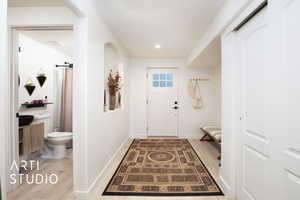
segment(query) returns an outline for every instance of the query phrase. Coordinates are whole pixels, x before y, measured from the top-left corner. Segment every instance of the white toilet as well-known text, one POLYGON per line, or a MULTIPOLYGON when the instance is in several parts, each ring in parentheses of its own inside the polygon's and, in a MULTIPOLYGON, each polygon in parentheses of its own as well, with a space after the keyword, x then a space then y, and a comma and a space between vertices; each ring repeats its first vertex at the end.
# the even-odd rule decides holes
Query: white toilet
POLYGON ((73 133, 71 132, 52 132, 53 128, 51 128, 50 123, 50 113, 45 112, 47 113, 37 114, 35 116, 35 120, 40 121, 44 123, 44 131, 45 129, 44 135, 46 146, 42 154, 42 157, 48 159, 61 159, 65 157, 66 155, 66 148, 67 144, 71 141, 73 137, 73 133))
MULTIPOLYGON (((71 141, 73 137, 73 133, 71 132, 51 132, 53 133, 49 133, 45 138, 45 140, 47 145, 50 150, 50 154, 49 156, 54 159, 61 159, 65 157, 66 155, 66 144, 70 142, 71 141)), ((49 155, 49 152, 48 153, 49 155)))

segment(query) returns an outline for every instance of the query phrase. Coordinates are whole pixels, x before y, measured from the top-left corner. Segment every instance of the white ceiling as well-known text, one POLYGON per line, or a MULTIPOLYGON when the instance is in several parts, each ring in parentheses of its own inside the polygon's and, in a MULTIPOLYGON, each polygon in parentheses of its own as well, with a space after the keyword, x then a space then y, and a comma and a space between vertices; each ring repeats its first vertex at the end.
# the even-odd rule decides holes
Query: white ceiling
POLYGON ((73 50, 73 31, 71 30, 35 30, 33 31, 21 31, 21 35, 22 34, 36 41, 48 46, 69 56, 72 56, 73 50))
MULTIPOLYGON (((111 30, 114 35, 125 49, 127 49, 129 56, 136 58, 153 58, 158 59, 163 58, 170 59, 175 58, 186 59, 189 54, 195 46, 209 24, 213 19, 223 4, 227 0, 95 0, 98 4, 100 10, 105 22, 111 30), (154 48, 155 44, 159 44, 163 47, 159 49, 154 48)), ((64 0, 8 0, 10 6, 64 6, 64 0)))
POLYGON ((226 0, 126 0, 104 0, 98 1, 104 20, 120 43, 128 50, 131 57, 146 58, 187 58, 188 55, 195 46, 197 41, 200 39, 202 34, 226 0), (161 44, 162 49, 155 49, 154 44, 161 44))
POLYGON ((32 7, 49 6, 64 6, 64 0, 8 0, 8 6, 15 7, 27 7, 34 6, 32 7))

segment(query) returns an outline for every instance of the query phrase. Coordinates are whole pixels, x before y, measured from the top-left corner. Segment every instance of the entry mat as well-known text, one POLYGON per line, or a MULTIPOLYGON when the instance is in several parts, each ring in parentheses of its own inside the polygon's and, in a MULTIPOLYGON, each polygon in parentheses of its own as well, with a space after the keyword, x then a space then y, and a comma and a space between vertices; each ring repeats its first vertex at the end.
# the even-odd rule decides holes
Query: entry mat
POLYGON ((216 196, 223 195, 221 190, 187 139, 135 139, 130 146, 128 150, 107 186, 102 195, 134 196, 216 196))

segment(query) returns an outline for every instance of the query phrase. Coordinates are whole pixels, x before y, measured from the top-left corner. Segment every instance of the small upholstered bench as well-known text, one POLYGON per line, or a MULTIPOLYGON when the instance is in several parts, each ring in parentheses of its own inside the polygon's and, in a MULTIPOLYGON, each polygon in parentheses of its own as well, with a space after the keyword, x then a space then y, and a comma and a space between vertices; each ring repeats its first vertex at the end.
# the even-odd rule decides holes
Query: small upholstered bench
MULTIPOLYGON (((206 134, 199 140, 202 141, 210 141, 216 143, 221 149, 222 133, 221 129, 214 125, 203 125, 202 127, 201 125, 201 130, 206 134)), ((221 156, 219 156, 218 158, 220 161, 221 157, 221 156)))

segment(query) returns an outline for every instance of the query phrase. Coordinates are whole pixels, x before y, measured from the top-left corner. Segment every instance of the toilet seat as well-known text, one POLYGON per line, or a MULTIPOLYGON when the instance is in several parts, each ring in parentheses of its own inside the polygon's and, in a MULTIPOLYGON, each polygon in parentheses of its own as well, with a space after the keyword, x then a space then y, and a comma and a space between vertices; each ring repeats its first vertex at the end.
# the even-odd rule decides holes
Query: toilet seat
POLYGON ((51 132, 53 133, 49 133, 46 138, 46 139, 54 141, 61 141, 65 140, 72 139, 73 133, 69 132, 51 132))
POLYGON ((68 137, 72 137, 73 133, 71 132, 53 132, 51 133, 50 133, 46 136, 49 138, 61 138, 68 137))

